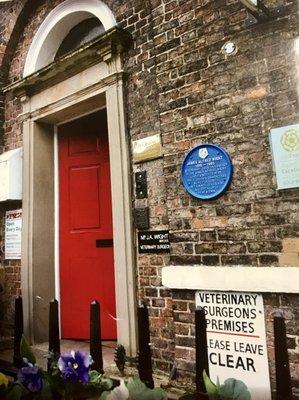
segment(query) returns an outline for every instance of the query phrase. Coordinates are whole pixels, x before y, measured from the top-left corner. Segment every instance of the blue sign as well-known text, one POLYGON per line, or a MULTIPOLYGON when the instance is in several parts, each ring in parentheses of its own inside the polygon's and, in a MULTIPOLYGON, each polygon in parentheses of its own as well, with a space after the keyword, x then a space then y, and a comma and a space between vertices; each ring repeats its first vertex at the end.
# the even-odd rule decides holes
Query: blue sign
POLYGON ((233 172, 233 168, 231 160, 229 156, 225 150, 218 146, 210 144, 202 144, 197 146, 187 153, 182 165, 181 176, 183 184, 187 192, 196 198, 204 200, 214 199, 226 191, 231 181, 233 172))

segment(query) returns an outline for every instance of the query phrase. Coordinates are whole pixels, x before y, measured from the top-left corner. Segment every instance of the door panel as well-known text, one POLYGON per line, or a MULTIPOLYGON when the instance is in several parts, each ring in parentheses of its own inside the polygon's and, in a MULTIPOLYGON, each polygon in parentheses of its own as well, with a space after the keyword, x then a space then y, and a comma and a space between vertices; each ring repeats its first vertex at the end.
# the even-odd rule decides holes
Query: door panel
POLYGON ((71 225, 69 229, 74 230, 78 229, 99 228, 100 226, 100 202, 99 195, 100 181, 99 166, 91 166, 87 167, 76 167, 70 169, 69 183, 70 193, 70 221, 71 225))
POLYGON ((108 247, 96 246, 100 239, 113 239, 110 177, 109 154, 106 115, 104 110, 61 126, 58 133, 59 143, 59 173, 60 207, 60 275, 61 297, 61 322, 63 338, 85 339, 89 337, 89 303, 96 299, 101 303, 102 339, 116 339, 115 304, 114 267, 112 240, 108 247))

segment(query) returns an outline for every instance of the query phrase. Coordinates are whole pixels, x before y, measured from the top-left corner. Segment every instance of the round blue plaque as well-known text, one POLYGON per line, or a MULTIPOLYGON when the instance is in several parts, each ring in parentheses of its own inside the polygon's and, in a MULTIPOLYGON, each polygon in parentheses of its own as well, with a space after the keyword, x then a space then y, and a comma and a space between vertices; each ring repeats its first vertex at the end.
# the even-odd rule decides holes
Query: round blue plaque
POLYGON ((224 149, 218 146, 211 144, 202 144, 195 147, 187 153, 182 165, 181 174, 182 182, 187 192, 196 198, 204 200, 214 199, 226 191, 231 181, 233 172, 233 166, 230 157, 224 149))

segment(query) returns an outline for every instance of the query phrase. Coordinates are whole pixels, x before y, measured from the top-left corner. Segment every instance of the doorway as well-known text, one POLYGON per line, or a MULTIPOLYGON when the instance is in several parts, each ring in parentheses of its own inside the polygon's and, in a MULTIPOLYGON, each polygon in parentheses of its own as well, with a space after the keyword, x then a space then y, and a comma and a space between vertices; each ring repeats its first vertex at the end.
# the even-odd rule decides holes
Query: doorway
MULTIPOLYGON (((121 66, 117 56, 115 62, 110 63, 99 62, 70 77, 65 77, 53 85, 42 89, 25 99, 23 105, 23 163, 23 217, 22 246, 22 291, 24 295, 24 328, 27 336, 33 343, 44 343, 48 337, 48 303, 54 296, 60 301, 60 288, 59 257, 60 253, 59 228, 59 130, 77 116, 83 116, 104 108, 107 115, 108 134, 113 226, 113 236, 98 236, 94 239, 113 239, 113 248, 115 284, 115 297, 116 313, 108 312, 116 318, 117 334, 117 341, 125 346, 128 355, 132 356, 136 355, 136 328, 135 257, 134 236, 132 226, 132 208, 129 146, 129 137, 126 133, 122 78, 117 71, 121 66), (109 72, 109 79, 104 79, 109 72)), ((89 292, 86 282, 82 281, 79 290, 89 292)), ((72 298, 80 295, 77 289, 72 298)), ((94 242, 95 246, 102 244, 94 242)), ((109 325, 115 319, 111 318, 109 325)), ((80 318, 76 317, 78 321, 82 322, 80 318)))
POLYGON ((101 307, 101 331, 103 340, 113 340, 117 339, 116 320, 115 285, 112 212, 109 149, 106 108, 96 112, 58 126, 59 196, 59 244, 60 278, 61 332, 62 338, 73 339, 87 339, 89 335, 89 305, 94 300, 99 300, 101 307))

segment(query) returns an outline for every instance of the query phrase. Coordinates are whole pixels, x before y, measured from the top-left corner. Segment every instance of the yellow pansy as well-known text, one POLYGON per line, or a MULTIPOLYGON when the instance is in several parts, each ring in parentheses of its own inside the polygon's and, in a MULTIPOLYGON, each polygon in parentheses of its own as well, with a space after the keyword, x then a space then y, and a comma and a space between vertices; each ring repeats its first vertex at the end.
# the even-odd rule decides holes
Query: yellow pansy
POLYGON ((0 386, 4 385, 5 386, 7 387, 8 383, 8 378, 2 373, 0 373, 0 386))

